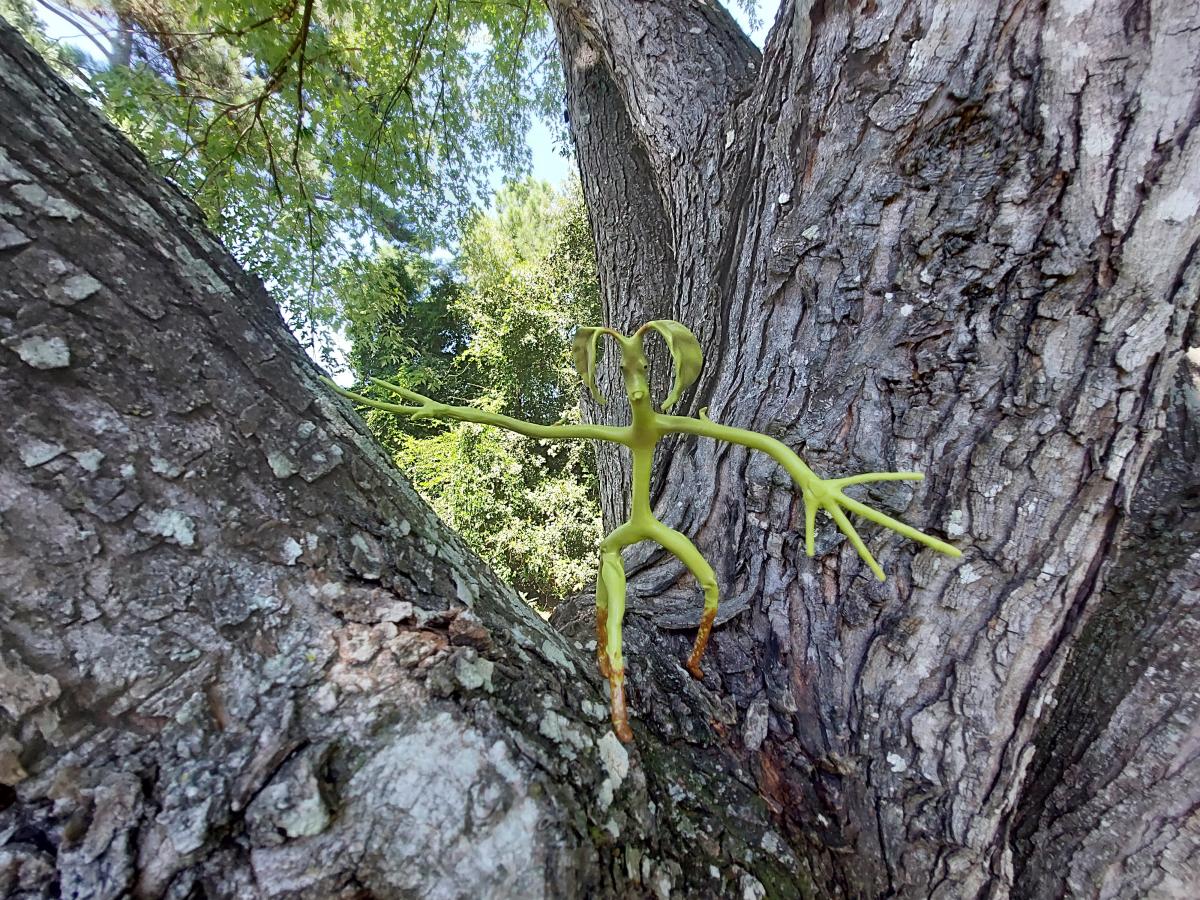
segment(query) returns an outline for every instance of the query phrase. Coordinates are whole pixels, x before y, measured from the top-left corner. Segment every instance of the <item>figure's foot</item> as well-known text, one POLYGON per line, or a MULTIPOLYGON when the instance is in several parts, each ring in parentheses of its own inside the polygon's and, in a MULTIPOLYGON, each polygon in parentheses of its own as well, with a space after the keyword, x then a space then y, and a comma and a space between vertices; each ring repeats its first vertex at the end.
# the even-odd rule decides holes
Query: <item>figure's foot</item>
POLYGON ((625 699, 624 682, 624 670, 613 670, 609 676, 610 690, 610 705, 613 730, 619 740, 625 743, 633 742, 633 735, 628 720, 628 716, 625 699))

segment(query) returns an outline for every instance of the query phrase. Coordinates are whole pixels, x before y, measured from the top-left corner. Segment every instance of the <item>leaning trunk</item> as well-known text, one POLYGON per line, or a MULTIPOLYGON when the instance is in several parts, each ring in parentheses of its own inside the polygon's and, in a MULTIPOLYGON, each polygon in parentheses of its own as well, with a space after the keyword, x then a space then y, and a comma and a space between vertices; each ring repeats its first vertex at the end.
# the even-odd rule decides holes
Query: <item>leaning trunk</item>
MULTIPOLYGON (((769 459, 691 438, 660 454, 655 513, 693 537, 717 570, 723 601, 704 684, 688 684, 678 667, 699 614, 699 592, 678 563, 648 545, 632 555, 626 653, 633 712, 653 734, 686 735, 743 763, 823 894, 960 897, 1017 886, 1019 896, 1196 894, 1200 761, 1190 750, 1198 724, 1195 667, 1188 667, 1198 579, 1193 388, 1180 363, 1194 339, 1198 291, 1200 35, 1194 4, 867 3, 785 3, 761 57, 718 7, 664 1, 562 0, 553 5, 568 82, 570 114, 597 246, 607 319, 619 328, 666 316, 689 324, 707 348, 708 370, 681 410, 769 433, 795 447, 822 476, 917 468, 928 476, 919 486, 890 483, 866 492, 876 505, 962 547, 965 558, 952 561, 871 526, 863 530, 891 578, 879 585, 829 522, 815 560, 805 558, 799 493, 769 459)), ((620 522, 627 462, 607 456, 606 522, 620 522)), ((562 610, 559 621, 586 634, 587 611, 562 610)))

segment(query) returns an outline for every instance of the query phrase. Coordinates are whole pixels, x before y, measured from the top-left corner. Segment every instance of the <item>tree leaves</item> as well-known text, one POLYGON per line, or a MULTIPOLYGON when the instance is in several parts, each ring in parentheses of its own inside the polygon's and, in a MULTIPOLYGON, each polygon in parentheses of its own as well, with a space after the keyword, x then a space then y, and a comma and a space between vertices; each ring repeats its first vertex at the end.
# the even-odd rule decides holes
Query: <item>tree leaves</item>
MULTIPOLYGON (((578 420, 577 391, 567 348, 575 324, 599 316, 599 298, 592 241, 578 184, 561 193, 542 182, 524 181, 506 187, 495 197, 493 212, 474 216, 465 232, 456 278, 453 266, 436 266, 414 252, 386 251, 367 263, 346 264, 338 288, 352 345, 351 362, 365 395, 374 396, 369 376, 385 378, 444 401, 469 404, 544 424, 578 420)), ((474 549, 526 595, 545 605, 580 589, 589 576, 600 531, 597 481, 591 448, 581 443, 544 445, 478 425, 434 423, 368 411, 368 424, 440 516, 456 528, 474 549)))
MULTIPOLYGON (((176 0, 101 0, 80 20, 97 28, 78 69, 110 116, 160 170, 188 192, 241 263, 264 279, 303 338, 331 318, 330 286, 339 267, 350 258, 372 256, 380 246, 400 233, 426 250, 455 242, 464 216, 487 195, 494 170, 516 174, 528 163, 525 136, 532 115, 561 105, 561 71, 552 58, 556 49, 544 6, 530 2, 486 1, 451 5, 440 0, 321 0, 205 0, 201 4, 176 0)), ((2 0, 26 14, 29 0, 2 0)), ((37 30, 31 15, 23 16, 26 33, 37 30)))

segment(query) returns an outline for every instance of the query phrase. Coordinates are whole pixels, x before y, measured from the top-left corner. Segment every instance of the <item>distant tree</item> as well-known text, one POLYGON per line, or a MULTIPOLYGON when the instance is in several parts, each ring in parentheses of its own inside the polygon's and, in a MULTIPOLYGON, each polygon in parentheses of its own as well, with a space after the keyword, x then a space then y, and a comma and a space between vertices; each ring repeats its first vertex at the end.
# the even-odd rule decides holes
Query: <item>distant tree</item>
MULTIPOLYGON (((369 377, 385 378, 450 401, 471 403, 543 423, 579 418, 577 380, 568 349, 576 326, 597 321, 600 308, 593 249, 578 185, 560 192, 544 182, 523 179, 499 191, 492 212, 476 214, 466 226, 459 256, 460 277, 414 254, 385 250, 372 260, 347 264, 340 272, 338 290, 351 349, 349 362, 365 393, 385 399, 389 395, 369 384, 369 377)), ((592 576, 600 527, 595 462, 590 446, 546 446, 475 425, 417 422, 369 410, 365 420, 425 498, 497 572, 543 609, 553 608, 562 597, 580 590, 592 576)))

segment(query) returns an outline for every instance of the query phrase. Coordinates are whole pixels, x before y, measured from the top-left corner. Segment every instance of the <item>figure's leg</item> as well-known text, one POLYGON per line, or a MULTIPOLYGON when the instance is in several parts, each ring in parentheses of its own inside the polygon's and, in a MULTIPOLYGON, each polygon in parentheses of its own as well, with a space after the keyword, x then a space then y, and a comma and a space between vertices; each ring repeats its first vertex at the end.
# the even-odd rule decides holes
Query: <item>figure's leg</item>
POLYGON ((597 583, 597 624, 598 638, 597 647, 601 671, 609 681, 611 714, 614 732, 620 740, 627 742, 633 739, 626 708, 624 686, 625 676, 622 651, 622 629, 625 606, 626 580, 620 549, 637 539, 630 534, 627 525, 618 528, 602 541, 600 571, 597 583))
POLYGON ((603 677, 609 678, 611 673, 607 655, 607 620, 609 607, 606 583, 603 573, 604 560, 602 551, 596 584, 596 614, 597 656, 598 664, 603 677))
POLYGON ((704 605, 693 650, 687 661, 687 669, 697 680, 703 677, 700 661, 705 651, 718 608, 718 587, 713 570, 689 538, 679 532, 659 524, 651 537, 683 562, 698 582, 704 593, 704 605))

